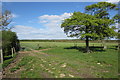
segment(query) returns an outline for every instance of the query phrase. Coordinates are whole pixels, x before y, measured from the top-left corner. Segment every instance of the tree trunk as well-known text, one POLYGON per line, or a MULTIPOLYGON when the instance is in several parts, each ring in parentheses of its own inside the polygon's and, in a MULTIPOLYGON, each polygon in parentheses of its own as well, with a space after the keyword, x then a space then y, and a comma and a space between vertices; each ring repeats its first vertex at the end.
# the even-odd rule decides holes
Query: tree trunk
POLYGON ((89 45, 89 39, 90 38, 86 37, 86 52, 89 53, 90 52, 89 45))

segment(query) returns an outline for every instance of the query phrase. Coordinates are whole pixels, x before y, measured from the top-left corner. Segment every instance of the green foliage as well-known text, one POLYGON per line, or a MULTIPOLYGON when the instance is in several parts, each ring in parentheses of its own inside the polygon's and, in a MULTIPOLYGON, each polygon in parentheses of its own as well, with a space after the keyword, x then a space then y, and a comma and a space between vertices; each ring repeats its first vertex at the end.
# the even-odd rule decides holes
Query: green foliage
MULTIPOLYGON (((119 21, 118 17, 119 18, 118 14, 116 14, 111 20, 110 18, 109 11, 113 10, 117 10, 115 9, 118 8, 118 5, 106 2, 98 2, 98 3, 87 6, 85 8, 86 13, 90 14, 96 17, 97 18, 101 19, 105 19, 106 23, 105 21, 105 25, 102 26, 105 27, 101 29, 100 27, 100 30, 97 31, 99 31, 103 33, 104 34, 99 34, 101 35, 101 39, 105 39, 103 38, 107 37, 110 38, 108 37, 113 37, 117 36, 117 32, 114 31, 118 28, 111 28, 109 27, 115 24, 115 23, 119 21)), ((116 27, 115 25, 114 27, 116 27)))
POLYGON ((120 29, 118 32, 118 39, 120 39, 120 29))
POLYGON ((94 16, 86 14, 79 12, 74 12, 72 16, 69 18, 64 20, 62 24, 61 25, 62 28, 64 28, 64 32, 70 37, 76 37, 80 38, 81 37, 83 39, 87 36, 92 39, 98 39, 102 37, 113 37, 115 34, 116 36, 116 34, 113 28, 111 28, 108 26, 114 23, 112 20, 108 19, 99 19, 94 16))
POLYGON ((19 39, 18 41, 16 33, 8 30, 9 31, 4 31, 6 30, 0 32, 2 32, 2 43, 3 55, 6 56, 11 55, 11 48, 13 48, 14 47, 16 51, 19 51, 20 44, 19 46, 19 39))
POLYGON ((116 23, 120 23, 120 15, 116 14, 113 18, 113 19, 116 23))
POLYGON ((89 40, 91 40, 102 39, 100 40, 107 38, 115 37, 117 34, 117 32, 115 32, 115 25, 114 27, 110 27, 114 25, 112 24, 116 24, 115 23, 113 19, 110 19, 108 11, 111 10, 116 10, 117 5, 115 4, 110 3, 106 2, 98 2, 97 4, 93 4, 89 6, 86 6, 85 9, 86 14, 84 13, 78 12, 74 12, 72 16, 70 18, 66 19, 62 22, 61 27, 64 28, 64 32, 69 36, 67 37, 75 37, 83 39, 86 39, 86 52, 90 52, 89 47, 89 40))
POLYGON ((109 15, 108 11, 110 10, 114 10, 118 7, 116 6, 118 5, 106 2, 98 2, 98 3, 87 6, 85 8, 86 13, 88 13, 92 15, 94 15, 98 18, 105 18, 109 19, 109 15))

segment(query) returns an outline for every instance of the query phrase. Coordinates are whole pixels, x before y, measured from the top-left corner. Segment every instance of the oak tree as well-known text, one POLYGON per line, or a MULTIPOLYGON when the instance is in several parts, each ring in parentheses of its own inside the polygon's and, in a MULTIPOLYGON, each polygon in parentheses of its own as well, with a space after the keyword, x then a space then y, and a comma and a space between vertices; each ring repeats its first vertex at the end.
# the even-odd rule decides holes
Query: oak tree
POLYGON ((107 23, 107 25, 105 26, 107 26, 113 23, 113 21, 109 19, 101 19, 97 18, 94 16, 87 14, 79 12, 74 12, 72 16, 70 18, 66 19, 62 22, 61 27, 64 28, 64 32, 70 37, 75 37, 83 39, 87 40, 86 41, 86 52, 90 52, 89 45, 89 40, 97 39, 103 35, 104 34, 106 34, 106 36, 111 37, 113 36, 108 35, 111 34, 115 33, 114 32, 114 31, 113 29, 109 27, 104 27, 105 23, 107 23), (106 33, 110 33, 108 34, 106 33), (102 30, 104 31, 101 31, 102 30))
POLYGON ((61 27, 64 28, 64 32, 70 37, 75 37, 83 39, 87 40, 86 41, 86 52, 90 52, 89 47, 89 40, 103 39, 107 37, 108 38, 114 37, 116 34, 115 30, 116 28, 117 27, 113 26, 114 22, 114 20, 110 19, 108 11, 111 10, 116 9, 116 4, 109 3, 105 2, 99 2, 99 3, 88 6, 85 7, 85 11, 87 12, 83 13, 79 12, 74 12, 72 16, 70 18, 66 19, 62 22, 61 27))
MULTIPOLYGON (((90 14, 96 17, 96 18, 103 19, 113 19, 110 17, 110 13, 109 12, 113 10, 117 10, 118 9, 118 5, 116 4, 114 4, 106 2, 98 2, 98 3, 90 5, 85 7, 85 12, 88 14, 90 14)), ((106 47, 104 39, 107 38, 109 38, 107 37, 113 35, 113 36, 117 35, 115 31, 114 34, 109 34, 108 32, 106 37, 106 34, 102 34, 100 38, 100 39, 102 42, 104 46, 105 49, 106 47)), ((111 25, 107 25, 108 26, 110 27, 113 27, 114 30, 117 29, 116 26, 112 25, 112 26, 111 25)), ((107 23, 105 23, 104 27, 106 27, 106 26, 107 23)), ((102 31, 104 30, 99 29, 102 31)), ((116 17, 117 17, 117 16, 116 15, 116 17)))

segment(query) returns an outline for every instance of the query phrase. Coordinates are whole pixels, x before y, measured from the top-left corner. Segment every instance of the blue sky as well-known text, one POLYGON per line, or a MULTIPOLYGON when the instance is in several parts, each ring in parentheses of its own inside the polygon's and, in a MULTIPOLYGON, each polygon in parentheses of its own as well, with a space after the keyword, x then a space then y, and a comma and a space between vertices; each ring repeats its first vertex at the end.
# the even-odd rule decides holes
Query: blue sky
MULTIPOLYGON (((70 39, 64 33, 63 29, 61 28, 60 27, 61 21, 66 18, 69 18, 75 10, 76 11, 84 12, 84 7, 88 5, 90 5, 95 3, 97 2, 3 2, 3 10, 7 9, 11 11, 13 16, 13 20, 10 26, 14 26, 14 28, 12 30, 17 33, 19 39, 70 39)), ((112 15, 116 13, 117 12, 112 12, 111 16, 112 15)))

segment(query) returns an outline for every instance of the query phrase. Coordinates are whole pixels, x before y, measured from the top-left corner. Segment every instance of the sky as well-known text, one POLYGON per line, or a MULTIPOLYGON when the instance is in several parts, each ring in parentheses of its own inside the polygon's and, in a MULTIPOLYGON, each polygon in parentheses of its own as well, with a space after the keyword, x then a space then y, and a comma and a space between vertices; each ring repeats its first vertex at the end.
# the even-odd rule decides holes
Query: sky
MULTIPOLYGON (((11 11, 13 16, 11 24, 8 26, 13 26, 15 27, 11 30, 17 33, 18 39, 76 39, 74 38, 67 37, 63 30, 60 26, 62 21, 67 18, 69 18, 72 14, 73 12, 77 11, 84 12, 85 5, 86 6, 93 4, 98 2, 9 2, 7 1, 2 3, 2 7, 3 11, 6 10, 6 9, 11 11)), ((112 12, 111 15, 112 16, 118 12, 112 12)), ((107 0, 108 2, 112 2, 112 0, 107 0)))

